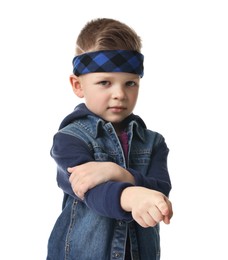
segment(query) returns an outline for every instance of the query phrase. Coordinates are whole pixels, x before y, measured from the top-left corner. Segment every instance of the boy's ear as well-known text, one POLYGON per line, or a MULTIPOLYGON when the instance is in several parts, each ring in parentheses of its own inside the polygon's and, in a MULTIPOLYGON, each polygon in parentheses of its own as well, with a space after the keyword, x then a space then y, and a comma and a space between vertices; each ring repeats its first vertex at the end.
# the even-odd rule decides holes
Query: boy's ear
POLYGON ((73 91, 75 94, 76 95, 80 98, 83 98, 84 96, 83 90, 81 86, 81 84, 79 79, 80 78, 75 75, 71 75, 70 78, 70 82, 72 86, 73 91))

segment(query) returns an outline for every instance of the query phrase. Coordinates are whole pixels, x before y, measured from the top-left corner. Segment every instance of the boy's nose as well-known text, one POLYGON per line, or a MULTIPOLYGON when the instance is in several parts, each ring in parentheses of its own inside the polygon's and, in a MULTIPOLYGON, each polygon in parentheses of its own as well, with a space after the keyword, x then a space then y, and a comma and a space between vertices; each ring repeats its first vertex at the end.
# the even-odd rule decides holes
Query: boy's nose
POLYGON ((124 87, 120 85, 119 85, 115 87, 113 93, 113 97, 116 99, 125 99, 126 95, 124 87))

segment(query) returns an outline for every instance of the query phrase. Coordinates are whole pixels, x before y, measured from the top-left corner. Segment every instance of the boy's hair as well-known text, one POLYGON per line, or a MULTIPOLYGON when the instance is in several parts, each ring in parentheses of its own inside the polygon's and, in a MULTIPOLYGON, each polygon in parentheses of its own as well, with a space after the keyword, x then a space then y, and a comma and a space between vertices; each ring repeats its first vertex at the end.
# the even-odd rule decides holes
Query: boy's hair
POLYGON ((90 21, 83 27, 77 39, 76 44, 76 55, 79 55, 85 52, 105 50, 129 50, 136 51, 140 52, 142 46, 141 39, 132 28, 121 22, 113 19, 103 18, 99 18, 90 21))

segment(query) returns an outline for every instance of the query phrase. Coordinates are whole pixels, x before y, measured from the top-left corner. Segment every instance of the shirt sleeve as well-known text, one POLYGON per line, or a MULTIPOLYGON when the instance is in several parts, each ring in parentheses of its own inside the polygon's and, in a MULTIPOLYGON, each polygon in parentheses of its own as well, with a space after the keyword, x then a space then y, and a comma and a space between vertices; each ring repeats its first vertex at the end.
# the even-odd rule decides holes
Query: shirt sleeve
MULTIPOLYGON (((62 133, 58 133, 54 136, 53 145, 51 151, 51 155, 57 164, 57 182, 59 187, 67 194, 75 198, 80 200, 73 191, 70 184, 69 179, 70 174, 68 173, 67 168, 76 166, 90 161, 94 161, 93 153, 89 149, 88 145, 81 140, 73 136, 66 134, 62 133)), ((91 209, 101 215, 107 217, 129 221, 132 220, 131 213, 125 211, 121 208, 120 201, 120 197, 123 190, 124 189, 129 186, 133 186, 129 183, 117 182, 112 182, 111 181, 98 185, 88 191, 85 195, 84 203, 91 209)))
POLYGON ((135 180, 135 185, 138 186, 142 186, 147 188, 156 190, 161 192, 167 196, 169 195, 171 188, 171 183, 168 171, 167 163, 167 159, 169 151, 169 150, 165 142, 164 137, 161 142, 157 144, 152 153, 151 157, 151 161, 149 166, 148 171, 146 176, 135 170, 130 168, 126 169, 134 176, 135 180))

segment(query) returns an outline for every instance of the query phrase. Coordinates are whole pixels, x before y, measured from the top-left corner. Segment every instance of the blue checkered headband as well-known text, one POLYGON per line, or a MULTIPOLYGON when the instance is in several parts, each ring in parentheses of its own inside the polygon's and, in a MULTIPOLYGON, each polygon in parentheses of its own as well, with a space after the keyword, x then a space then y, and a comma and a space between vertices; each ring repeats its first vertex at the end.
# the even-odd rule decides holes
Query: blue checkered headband
POLYGON ((88 52, 74 57, 73 62, 73 73, 77 76, 89 73, 100 72, 123 72, 137 74, 141 77, 143 76, 143 64, 144 56, 140 53, 136 51, 120 50, 101 50, 103 51, 88 52))

